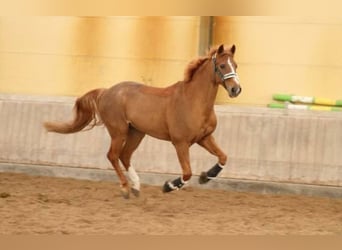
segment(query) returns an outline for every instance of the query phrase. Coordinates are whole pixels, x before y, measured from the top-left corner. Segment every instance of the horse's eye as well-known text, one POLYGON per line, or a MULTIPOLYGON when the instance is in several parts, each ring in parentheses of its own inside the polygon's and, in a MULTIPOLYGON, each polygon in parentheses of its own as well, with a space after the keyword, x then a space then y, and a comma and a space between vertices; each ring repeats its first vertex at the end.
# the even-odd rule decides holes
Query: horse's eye
POLYGON ((220 67, 222 69, 226 68, 225 67, 225 64, 221 64, 220 67))

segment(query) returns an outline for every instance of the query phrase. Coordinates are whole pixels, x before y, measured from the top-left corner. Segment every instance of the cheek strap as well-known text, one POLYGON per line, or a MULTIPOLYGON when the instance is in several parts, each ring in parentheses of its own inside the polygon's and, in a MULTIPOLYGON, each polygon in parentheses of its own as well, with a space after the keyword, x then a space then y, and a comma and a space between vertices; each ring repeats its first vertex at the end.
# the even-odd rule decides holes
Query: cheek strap
POLYGON ((222 73, 219 69, 216 64, 216 54, 212 56, 212 60, 214 65, 214 70, 218 75, 221 79, 221 80, 224 84, 225 80, 232 78, 236 78, 238 81, 238 77, 237 73, 233 72, 225 74, 222 73))

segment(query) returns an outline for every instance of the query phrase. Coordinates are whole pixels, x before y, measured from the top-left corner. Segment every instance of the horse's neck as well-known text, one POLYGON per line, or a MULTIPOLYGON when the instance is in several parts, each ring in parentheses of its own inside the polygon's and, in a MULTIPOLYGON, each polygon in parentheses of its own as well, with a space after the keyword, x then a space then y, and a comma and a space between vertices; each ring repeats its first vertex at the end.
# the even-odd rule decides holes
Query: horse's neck
POLYGON ((185 84, 187 96, 192 103, 198 108, 205 112, 211 112, 213 108, 218 90, 218 85, 213 82, 215 79, 215 74, 213 70, 211 60, 206 61, 195 73, 191 81, 185 84))

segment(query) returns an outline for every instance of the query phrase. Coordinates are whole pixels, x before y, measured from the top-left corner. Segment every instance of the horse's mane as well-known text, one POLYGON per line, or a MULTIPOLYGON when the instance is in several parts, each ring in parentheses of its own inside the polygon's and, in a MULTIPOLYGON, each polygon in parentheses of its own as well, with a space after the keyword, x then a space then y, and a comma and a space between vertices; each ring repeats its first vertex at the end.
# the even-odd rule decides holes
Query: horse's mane
POLYGON ((217 48, 212 48, 210 49, 209 49, 206 56, 197 58, 191 61, 190 62, 186 68, 184 74, 184 83, 189 82, 192 80, 193 76, 197 70, 205 61, 213 56, 217 50, 217 48))

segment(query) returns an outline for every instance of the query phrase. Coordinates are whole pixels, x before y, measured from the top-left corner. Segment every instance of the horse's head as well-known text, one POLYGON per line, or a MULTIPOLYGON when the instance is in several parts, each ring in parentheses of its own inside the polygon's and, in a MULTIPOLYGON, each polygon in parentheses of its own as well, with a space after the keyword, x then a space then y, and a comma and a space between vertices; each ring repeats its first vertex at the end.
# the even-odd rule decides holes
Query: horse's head
POLYGON ((236 48, 235 44, 228 50, 224 50, 224 45, 221 45, 217 50, 212 57, 212 60, 214 64, 214 68, 216 73, 216 81, 224 87, 227 91, 230 97, 237 97, 241 92, 241 88, 238 76, 236 72, 237 66, 234 60, 234 56, 236 48))

